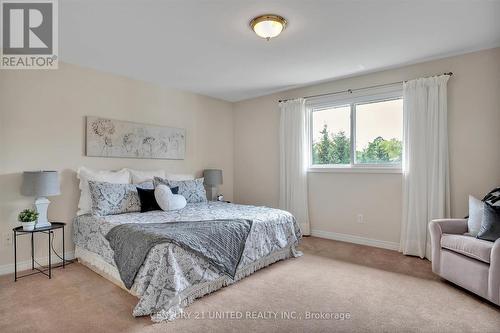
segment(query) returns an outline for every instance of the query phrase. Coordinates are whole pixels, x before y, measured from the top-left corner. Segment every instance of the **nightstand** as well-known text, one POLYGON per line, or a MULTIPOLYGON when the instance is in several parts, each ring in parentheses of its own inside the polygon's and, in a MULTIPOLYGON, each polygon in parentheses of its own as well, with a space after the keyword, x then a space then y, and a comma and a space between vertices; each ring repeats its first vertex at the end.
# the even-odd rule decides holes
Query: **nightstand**
MULTIPOLYGON (((51 222, 51 225, 46 227, 36 228, 30 231, 25 231, 22 226, 13 228, 14 238, 14 249, 15 271, 14 281, 17 281, 17 279, 28 276, 41 273, 45 275, 50 279, 52 275, 52 268, 63 267, 64 269, 66 263, 65 256, 65 249, 64 244, 65 230, 64 230, 66 223, 60 222, 51 222), (34 272, 20 276, 17 275, 17 237, 27 234, 31 236, 31 255, 32 271, 37 270, 34 272), (48 267, 44 268, 42 265, 40 268, 35 267, 34 238, 34 233, 42 233, 48 235, 48 267), (62 265, 52 267, 51 259, 52 249, 52 239, 51 237, 57 229, 62 229, 62 265)), ((57 255, 55 251, 53 252, 57 255)))

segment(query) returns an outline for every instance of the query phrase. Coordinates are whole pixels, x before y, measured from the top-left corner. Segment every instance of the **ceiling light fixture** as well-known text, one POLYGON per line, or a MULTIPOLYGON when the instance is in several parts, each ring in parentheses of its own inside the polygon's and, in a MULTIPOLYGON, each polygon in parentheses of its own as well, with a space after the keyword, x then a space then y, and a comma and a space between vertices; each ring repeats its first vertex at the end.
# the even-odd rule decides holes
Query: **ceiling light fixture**
POLYGON ((285 28, 287 24, 287 20, 279 15, 267 14, 256 17, 250 22, 250 26, 259 37, 264 38, 269 41, 270 39, 278 36, 285 28))

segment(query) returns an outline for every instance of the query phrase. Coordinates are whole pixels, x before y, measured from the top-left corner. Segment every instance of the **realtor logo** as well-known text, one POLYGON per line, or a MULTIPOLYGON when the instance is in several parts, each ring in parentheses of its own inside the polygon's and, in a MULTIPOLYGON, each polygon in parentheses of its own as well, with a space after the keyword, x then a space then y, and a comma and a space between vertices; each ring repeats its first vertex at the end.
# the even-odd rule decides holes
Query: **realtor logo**
POLYGON ((2 25, 1 42, 2 49, 0 63, 0 68, 5 69, 57 69, 58 61, 58 51, 57 44, 58 40, 57 9, 57 0, 0 0, 2 25))

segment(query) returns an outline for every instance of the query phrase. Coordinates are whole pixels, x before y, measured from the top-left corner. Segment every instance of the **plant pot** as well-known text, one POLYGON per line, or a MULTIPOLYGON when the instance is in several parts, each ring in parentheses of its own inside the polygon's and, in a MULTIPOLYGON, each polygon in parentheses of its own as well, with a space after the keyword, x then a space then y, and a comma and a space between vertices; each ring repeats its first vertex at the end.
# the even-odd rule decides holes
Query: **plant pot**
POLYGON ((26 231, 33 231, 36 223, 36 221, 32 221, 34 222, 22 222, 23 230, 26 231))

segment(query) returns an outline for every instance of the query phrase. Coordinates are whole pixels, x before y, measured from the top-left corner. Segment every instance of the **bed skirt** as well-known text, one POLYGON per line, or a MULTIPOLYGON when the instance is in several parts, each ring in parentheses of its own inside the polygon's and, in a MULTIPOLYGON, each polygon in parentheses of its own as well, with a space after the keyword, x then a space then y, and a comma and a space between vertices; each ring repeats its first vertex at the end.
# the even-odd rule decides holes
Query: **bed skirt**
MULTIPOLYGON (((265 267, 279 261, 294 257, 298 257, 303 254, 292 245, 275 252, 252 263, 238 270, 233 280, 225 275, 217 279, 189 287, 176 296, 176 300, 172 300, 170 309, 163 309, 156 313, 151 315, 151 319, 155 322, 170 321, 175 319, 178 315, 182 313, 182 309, 193 303, 196 299, 211 293, 240 280, 265 267)), ((75 249, 75 256, 79 262, 98 274, 135 296, 140 297, 134 290, 134 286, 128 291, 121 280, 118 269, 105 261, 97 254, 77 246, 75 249)))
POLYGON ((82 264, 96 273, 100 275, 108 280, 136 297, 141 297, 136 293, 134 292, 134 288, 127 289, 123 283, 120 277, 118 269, 104 260, 100 255, 77 246, 75 248, 75 258, 77 258, 78 262, 82 264))

